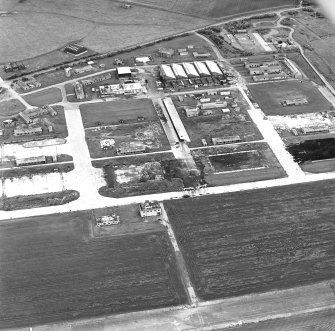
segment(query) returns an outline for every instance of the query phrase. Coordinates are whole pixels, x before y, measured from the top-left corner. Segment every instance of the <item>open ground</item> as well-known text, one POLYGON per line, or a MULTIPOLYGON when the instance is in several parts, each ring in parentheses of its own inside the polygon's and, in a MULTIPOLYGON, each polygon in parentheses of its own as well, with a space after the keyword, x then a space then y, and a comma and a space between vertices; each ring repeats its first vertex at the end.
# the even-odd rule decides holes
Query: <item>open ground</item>
POLYGON ((331 104, 319 91, 312 83, 303 81, 304 82, 297 81, 293 81, 277 82, 273 82, 265 84, 253 84, 248 87, 255 100, 260 106, 266 115, 284 115, 305 113, 326 111, 331 109, 331 104), (306 105, 294 106, 282 106, 281 102, 288 99, 294 99, 297 98, 306 98, 308 102, 306 105))
POLYGON ((20 112, 26 109, 26 107, 17 99, 10 99, 12 100, 8 100, 0 102, 0 118, 7 119, 11 116, 16 115, 20 112))
POLYGON ((335 197, 333 192, 335 180, 325 182, 312 183, 252 191, 198 198, 190 200, 166 201, 165 206, 190 272, 190 276, 199 297, 205 300, 292 287, 335 278, 335 246, 334 241, 335 231, 334 212, 332 207, 335 197))
POLYGON ((23 99, 31 105, 34 106, 40 106, 58 103, 62 101, 62 95, 60 89, 56 88, 51 88, 49 89, 48 89, 37 92, 24 96, 23 99))
MULTIPOLYGON (((0 276, 0 328, 31 326, 38 324, 96 316, 119 312, 182 304, 187 300, 177 273, 173 255, 167 235, 159 225, 149 231, 127 236, 120 233, 99 237, 93 235, 92 228, 95 221, 93 216, 95 212, 87 211, 67 214, 58 214, 27 219, 19 219, 14 222, 3 222, 0 226, 0 263, 2 272, 0 276)), ((118 209, 122 224, 138 219, 136 208, 131 206, 118 209)), ((144 229, 149 228, 144 224, 144 229)))

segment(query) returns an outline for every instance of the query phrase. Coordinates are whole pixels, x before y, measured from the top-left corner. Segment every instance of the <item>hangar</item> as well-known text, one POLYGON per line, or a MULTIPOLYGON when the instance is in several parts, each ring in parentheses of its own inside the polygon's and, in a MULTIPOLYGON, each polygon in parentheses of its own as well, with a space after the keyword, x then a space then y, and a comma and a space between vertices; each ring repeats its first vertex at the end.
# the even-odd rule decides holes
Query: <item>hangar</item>
POLYGON ((194 64, 198 72, 202 77, 211 76, 211 75, 206 65, 204 64, 206 63, 195 61, 194 64))

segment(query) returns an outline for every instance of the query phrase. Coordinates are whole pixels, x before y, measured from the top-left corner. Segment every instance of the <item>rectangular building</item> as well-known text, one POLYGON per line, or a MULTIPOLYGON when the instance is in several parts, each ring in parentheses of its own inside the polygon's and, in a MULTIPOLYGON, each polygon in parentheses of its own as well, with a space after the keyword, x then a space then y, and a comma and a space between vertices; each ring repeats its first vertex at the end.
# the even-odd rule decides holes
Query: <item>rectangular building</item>
POLYGON ((106 80, 111 79, 112 75, 111 73, 106 73, 106 74, 94 76, 90 78, 82 80, 81 81, 81 82, 84 86, 89 85, 100 82, 106 80))
POLYGON ((196 61, 195 60, 194 65, 198 72, 200 76, 205 77, 211 76, 211 75, 206 65, 204 64, 206 63, 196 61))
POLYGON ((213 76, 222 76, 223 74, 220 68, 219 67, 216 62, 212 61, 205 61, 206 64, 209 70, 213 76))
POLYGON ((171 68, 169 65, 165 65, 163 64, 161 65, 160 66, 160 75, 163 79, 168 81, 172 80, 176 80, 176 77, 171 68))
POLYGON ((308 103, 308 100, 305 98, 297 98, 293 99, 288 99, 281 101, 281 104, 284 106, 293 106, 304 105, 308 103))
POLYGON ((327 133, 330 131, 328 126, 324 125, 320 125, 318 126, 314 126, 306 127, 301 129, 303 134, 306 135, 310 134, 327 133))
POLYGON ((34 165, 39 164, 45 164, 46 162, 46 157, 44 156, 38 156, 36 157, 24 158, 20 159, 16 159, 16 166, 34 165))
POLYGON ((175 63, 171 65, 174 75, 175 73, 176 78, 181 79, 187 79, 188 77, 185 71, 182 66, 183 65, 177 64, 175 64, 175 63))
POLYGON ((183 68, 184 66, 185 71, 189 78, 194 78, 199 77, 199 75, 196 69, 192 63, 183 63, 183 68))
POLYGON ((15 129, 13 133, 15 137, 16 136, 31 135, 36 135, 44 133, 41 127, 36 127, 38 128, 33 128, 19 129, 15 129))
POLYGON ((160 205, 157 201, 148 201, 148 200, 143 203, 139 204, 139 208, 140 214, 142 218, 152 216, 160 216, 162 213, 162 209, 160 205))
POLYGON ((117 77, 120 79, 127 79, 131 78, 131 71, 130 67, 117 67, 116 70, 117 77))
POLYGON ((236 135, 234 136, 229 136, 213 138, 212 137, 212 141, 213 145, 218 145, 229 144, 234 143, 241 142, 241 140, 240 136, 236 135))

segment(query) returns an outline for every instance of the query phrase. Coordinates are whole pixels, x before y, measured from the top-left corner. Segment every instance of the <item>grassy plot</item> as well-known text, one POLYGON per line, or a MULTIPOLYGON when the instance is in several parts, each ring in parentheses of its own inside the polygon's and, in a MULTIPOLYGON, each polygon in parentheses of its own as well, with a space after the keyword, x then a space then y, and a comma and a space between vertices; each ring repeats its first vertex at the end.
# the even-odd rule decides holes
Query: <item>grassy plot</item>
MULTIPOLYGON (((186 302, 186 296, 177 272, 172 248, 166 233, 159 229, 154 232, 132 235, 93 237, 92 226, 94 219, 90 211, 65 214, 57 214, 16 220, 15 222, 3 222, 0 226, 0 266, 2 271, 0 277, 0 328, 20 327, 95 316, 181 304, 186 302)), ((121 223, 127 222, 129 214, 120 214, 121 223)), ((104 210, 103 215, 110 211, 104 210)), ((92 213, 99 214, 99 210, 92 213)))
POLYGON ((309 82, 291 81, 286 81, 284 82, 277 82, 265 84, 257 84, 249 85, 249 89, 256 101, 267 115, 287 115, 294 114, 318 112, 330 110, 332 106, 329 102, 313 84, 309 82), (307 98, 308 103, 304 105, 294 106, 282 106, 281 102, 288 99, 294 99, 297 98, 307 98))
POLYGON ((165 206, 182 250, 196 291, 201 299, 214 299, 292 287, 335 278, 335 228, 333 204, 335 200, 334 190, 335 181, 324 181, 312 183, 241 192, 184 200, 166 201, 165 206))
POLYGON ((53 87, 55 88, 51 88, 23 96, 24 100, 33 106, 41 106, 50 104, 54 104, 62 101, 62 95, 60 90, 61 89, 53 87))
POLYGON ((26 107, 17 99, 13 99, 9 100, 0 102, 0 118, 2 118, 6 119, 11 116, 16 115, 20 112, 26 109, 26 107))
POLYGON ((114 101, 110 102, 100 102, 80 105, 80 109, 83 121, 84 127, 86 128, 93 127, 101 125, 107 125, 118 124, 121 119, 125 122, 137 122, 139 116, 143 116, 147 120, 158 119, 157 114, 154 108, 152 101, 147 99, 142 99, 140 100, 114 101))

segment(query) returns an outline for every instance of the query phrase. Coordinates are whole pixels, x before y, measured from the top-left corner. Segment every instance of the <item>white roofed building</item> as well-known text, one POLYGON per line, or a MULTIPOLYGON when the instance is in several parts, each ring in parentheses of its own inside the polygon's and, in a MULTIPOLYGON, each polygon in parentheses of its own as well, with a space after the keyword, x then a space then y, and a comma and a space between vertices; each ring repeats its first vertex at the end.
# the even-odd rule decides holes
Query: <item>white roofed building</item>
POLYGON ((212 75, 219 76, 223 75, 222 71, 221 70, 217 64, 216 62, 212 61, 205 61, 206 64, 208 68, 212 75))
POLYGON ((183 65, 177 64, 175 64, 175 63, 171 65, 173 71, 176 77, 176 78, 181 79, 187 79, 188 77, 185 71, 182 66, 183 65))
POLYGON ((208 69, 205 64, 206 63, 196 61, 195 60, 194 65, 201 77, 202 76, 211 76, 211 75, 208 69))
POLYGON ((199 75, 196 69, 192 63, 183 63, 183 66, 187 75, 189 76, 187 77, 194 78, 199 77, 199 75))
POLYGON ((165 80, 175 80, 176 78, 176 77, 171 68, 169 65, 165 65, 163 63, 160 67, 160 73, 161 77, 165 80))

